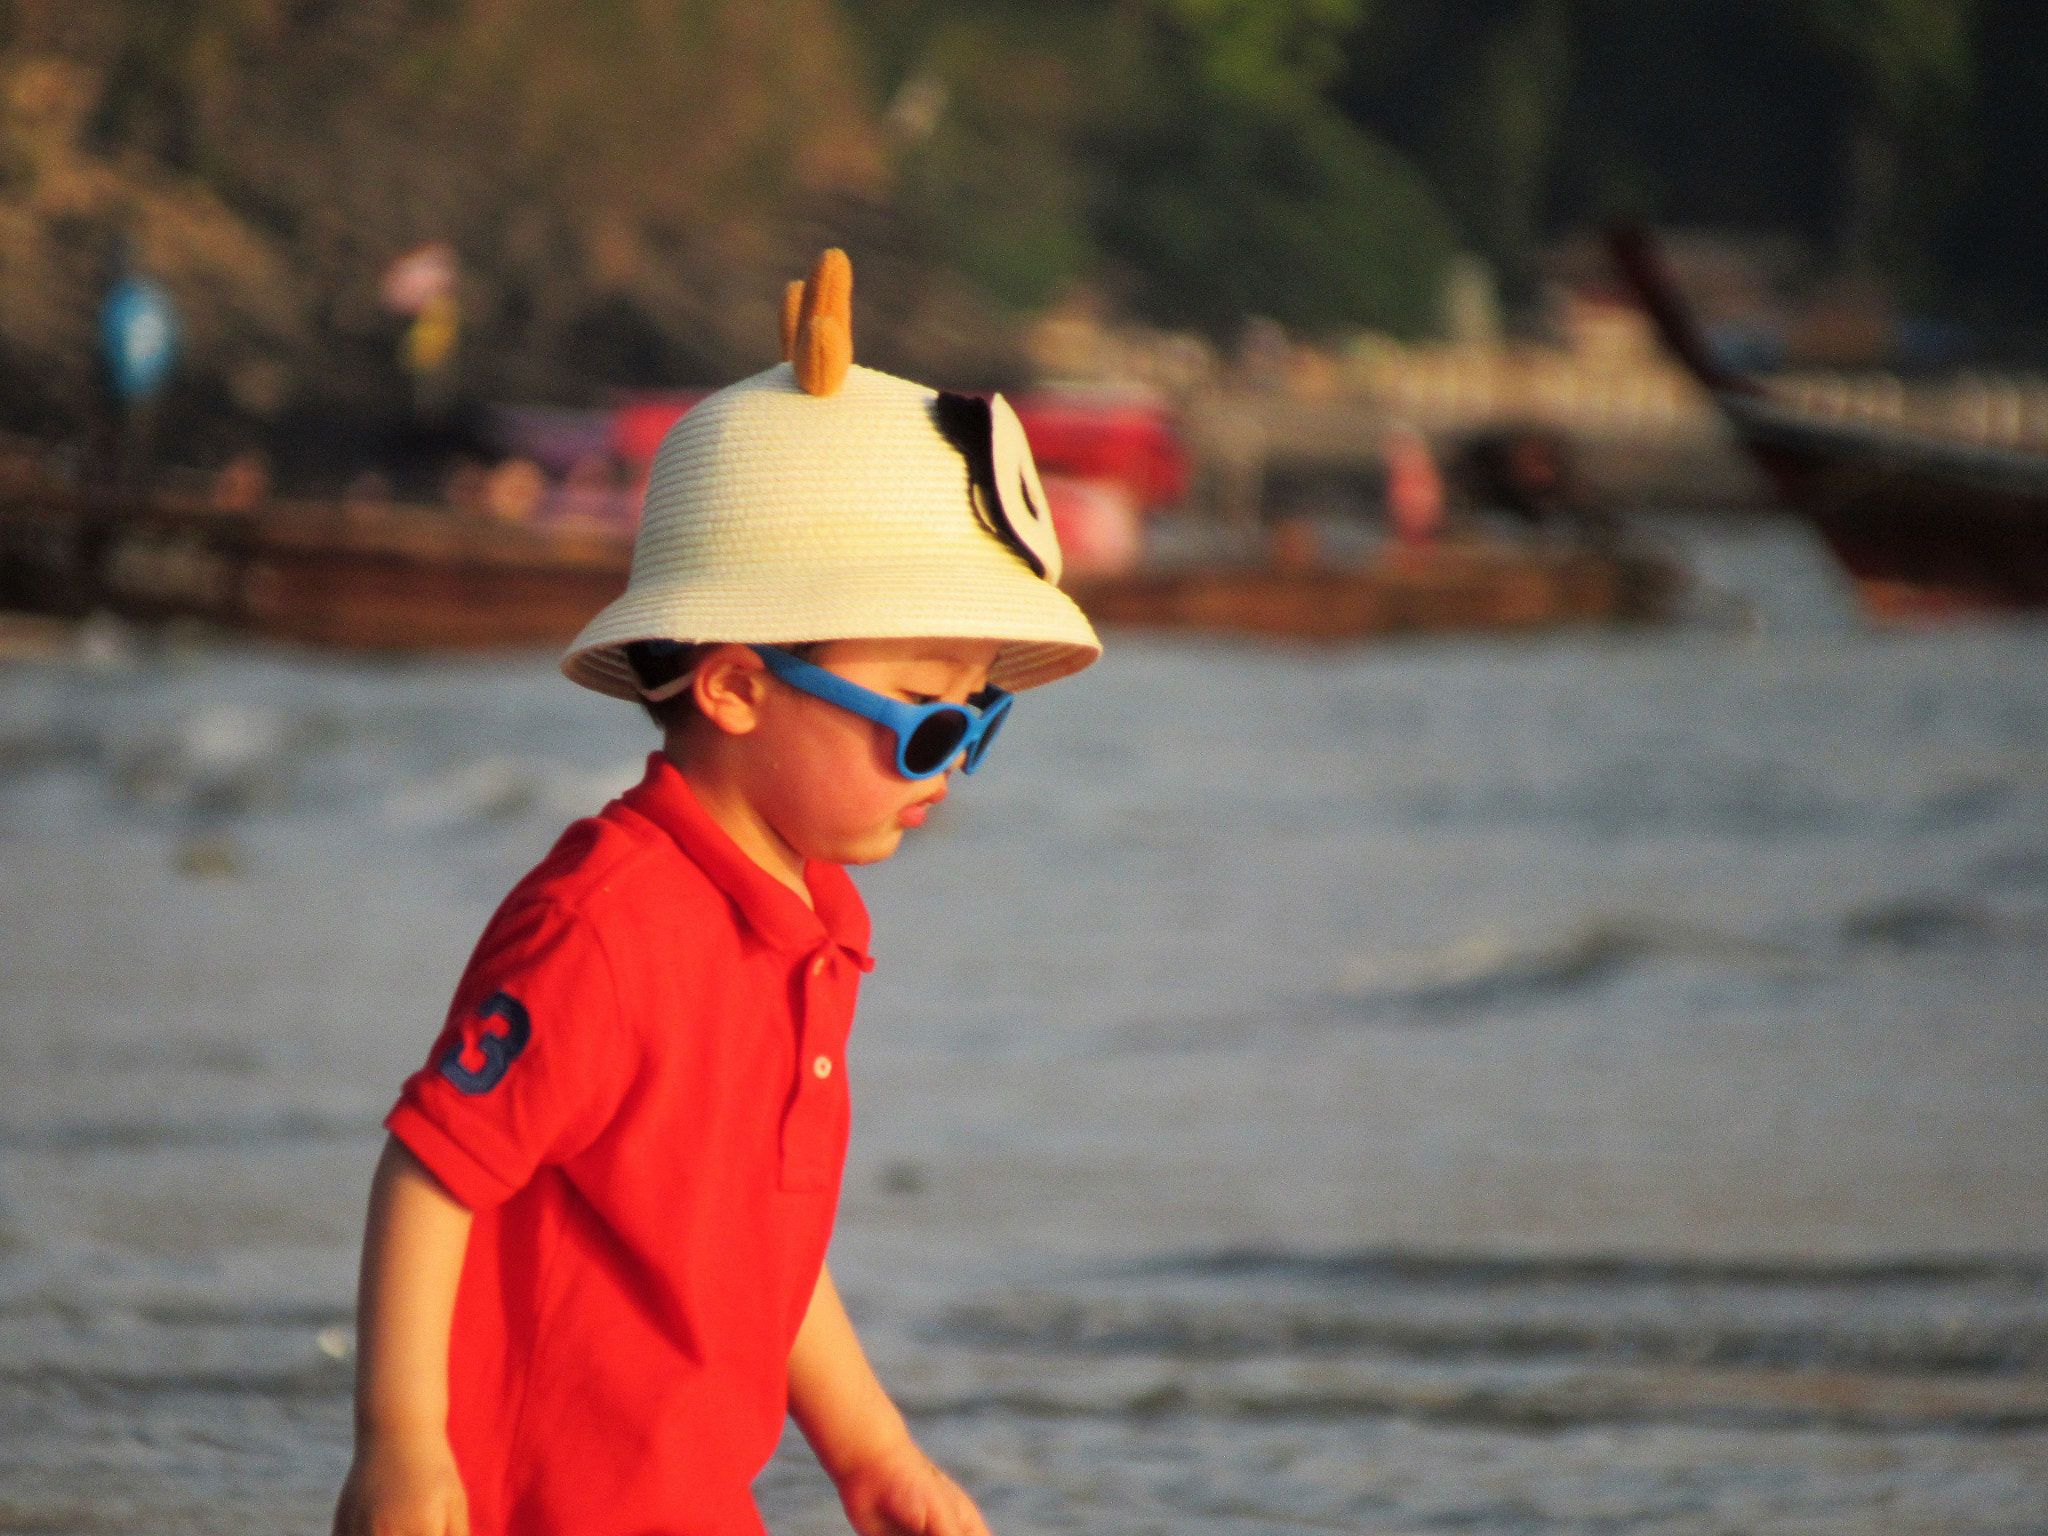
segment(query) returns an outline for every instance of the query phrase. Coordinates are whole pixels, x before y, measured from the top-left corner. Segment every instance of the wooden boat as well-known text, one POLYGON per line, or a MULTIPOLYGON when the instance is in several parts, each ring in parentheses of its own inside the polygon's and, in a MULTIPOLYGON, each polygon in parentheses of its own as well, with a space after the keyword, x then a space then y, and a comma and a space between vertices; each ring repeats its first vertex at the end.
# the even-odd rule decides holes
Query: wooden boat
MULTIPOLYGON (((57 491, 0 493, 0 609, 78 618, 98 610, 140 621, 186 618, 281 639, 363 650, 399 651, 561 645, 625 585, 631 548, 617 532, 531 527, 416 506, 274 503, 254 513, 224 513, 172 502, 97 500, 57 491)), ((1100 623, 1312 639, 1455 630, 1525 630, 1569 624, 1655 619, 1669 610, 1684 584, 1675 567, 1653 557, 1516 541, 1451 540, 1393 547, 1361 567, 1215 566, 1147 572, 1074 584, 1075 599, 1100 623)))
POLYGON ((417 506, 274 503, 252 513, 222 513, 160 499, 125 501, 21 488, 0 495, 0 607, 68 617, 103 611, 145 622, 183 616, 276 638, 371 650, 467 649, 564 643, 626 583, 631 547, 615 534, 523 526, 417 506))
POLYGON ((1653 320, 1665 344, 1713 397, 1750 454, 1769 475, 1790 507, 1810 520, 1879 612, 1905 614, 2048 607, 2048 456, 1981 447, 1886 428, 1817 419, 1774 397, 1766 385, 1726 367, 1713 357, 1647 233, 1633 228, 1611 231, 1608 244, 1617 268, 1653 320))
POLYGON ((1580 624, 1651 621, 1668 615, 1685 588, 1681 571, 1654 555, 1476 538, 1390 547, 1373 561, 1356 567, 1210 568, 1146 572, 1074 585, 1073 596, 1096 623, 1316 640, 1443 631, 1526 631, 1580 624))

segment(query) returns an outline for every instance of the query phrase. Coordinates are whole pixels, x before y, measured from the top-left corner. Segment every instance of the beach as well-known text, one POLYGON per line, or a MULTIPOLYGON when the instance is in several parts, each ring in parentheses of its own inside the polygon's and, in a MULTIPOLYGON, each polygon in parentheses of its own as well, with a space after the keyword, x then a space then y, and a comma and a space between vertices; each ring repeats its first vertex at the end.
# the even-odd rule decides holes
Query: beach
MULTIPOLYGON (((2033 1532, 2048 1498, 2048 629, 2036 621, 1877 630, 1859 619, 1823 551, 1792 524, 1660 523, 1712 599, 1670 629, 1318 648, 1118 634, 1091 673, 1019 700, 998 749, 891 862, 859 872, 877 955, 849 1051, 856 1119, 832 1267, 885 1381, 1001 1532, 2033 1532)), ((97 627, 57 650, 0 661, 0 1531, 321 1532, 346 1463, 355 1246, 382 1113, 424 1054, 483 921, 565 824, 635 781, 656 736, 636 710, 565 684, 547 657, 370 660, 97 627)), ((758 1487, 777 1536, 845 1528, 830 1489, 793 1436, 758 1487)))

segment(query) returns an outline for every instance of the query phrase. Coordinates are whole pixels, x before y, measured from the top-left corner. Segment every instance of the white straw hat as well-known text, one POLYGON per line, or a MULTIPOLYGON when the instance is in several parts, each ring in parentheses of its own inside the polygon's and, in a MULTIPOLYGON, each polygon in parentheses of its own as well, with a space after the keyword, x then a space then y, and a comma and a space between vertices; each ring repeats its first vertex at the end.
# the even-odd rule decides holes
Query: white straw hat
POLYGON ((598 691, 630 700, 643 694, 622 647, 640 640, 785 644, 836 639, 937 637, 1002 641, 989 680, 1011 692, 1055 680, 1091 664, 1102 648, 1086 617, 1057 586, 1060 554, 1022 429, 1006 402, 950 395, 850 363, 850 340, 838 338, 839 357, 816 367, 808 311, 799 317, 793 284, 784 348, 798 357, 711 395, 680 419, 661 444, 652 468, 627 590, 586 625, 561 662, 566 676, 598 691), (838 388, 813 393, 820 372, 838 388))

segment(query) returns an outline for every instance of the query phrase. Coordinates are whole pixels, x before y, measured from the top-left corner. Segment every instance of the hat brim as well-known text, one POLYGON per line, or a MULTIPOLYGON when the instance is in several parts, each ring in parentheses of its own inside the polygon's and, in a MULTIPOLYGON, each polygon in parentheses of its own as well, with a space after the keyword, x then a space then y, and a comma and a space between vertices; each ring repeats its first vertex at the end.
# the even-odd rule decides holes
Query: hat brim
POLYGON ((789 645, 835 640, 934 637, 997 641, 1001 648, 989 672, 990 683, 1016 693, 1078 673, 1101 656, 1101 644, 1085 615, 1067 594, 1043 581, 1010 582, 994 589, 950 591, 940 570, 927 582, 908 580, 900 569, 865 580, 859 571, 837 572, 830 590, 778 594, 725 587, 627 590, 589 623, 563 656, 560 669, 574 682, 615 697, 637 700, 642 694, 623 648, 638 640, 660 639, 692 644, 729 642, 789 645), (875 591, 888 590, 892 600, 878 611, 875 591))

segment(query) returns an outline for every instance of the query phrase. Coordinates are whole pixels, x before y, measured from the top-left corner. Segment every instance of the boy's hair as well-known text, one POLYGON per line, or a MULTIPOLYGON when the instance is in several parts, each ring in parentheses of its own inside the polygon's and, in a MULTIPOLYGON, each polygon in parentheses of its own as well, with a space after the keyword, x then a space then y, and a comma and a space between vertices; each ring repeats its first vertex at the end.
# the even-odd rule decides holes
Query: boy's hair
MULTIPOLYGON (((642 688, 652 691, 691 675, 717 643, 685 644, 655 641, 635 641, 624 647, 627 659, 642 688)), ((696 713, 692 688, 684 687, 659 700, 641 696, 640 703, 650 718, 667 735, 696 713)), ((814 660, 824 642, 809 642, 779 647, 806 660, 814 660)))
MULTIPOLYGON (((711 647, 707 645, 679 645, 637 640, 624 648, 628 662, 643 689, 656 690, 692 673, 711 647)), ((682 724, 695 710, 693 691, 686 687, 658 701, 642 696, 640 702, 651 720, 666 734, 682 724)))

